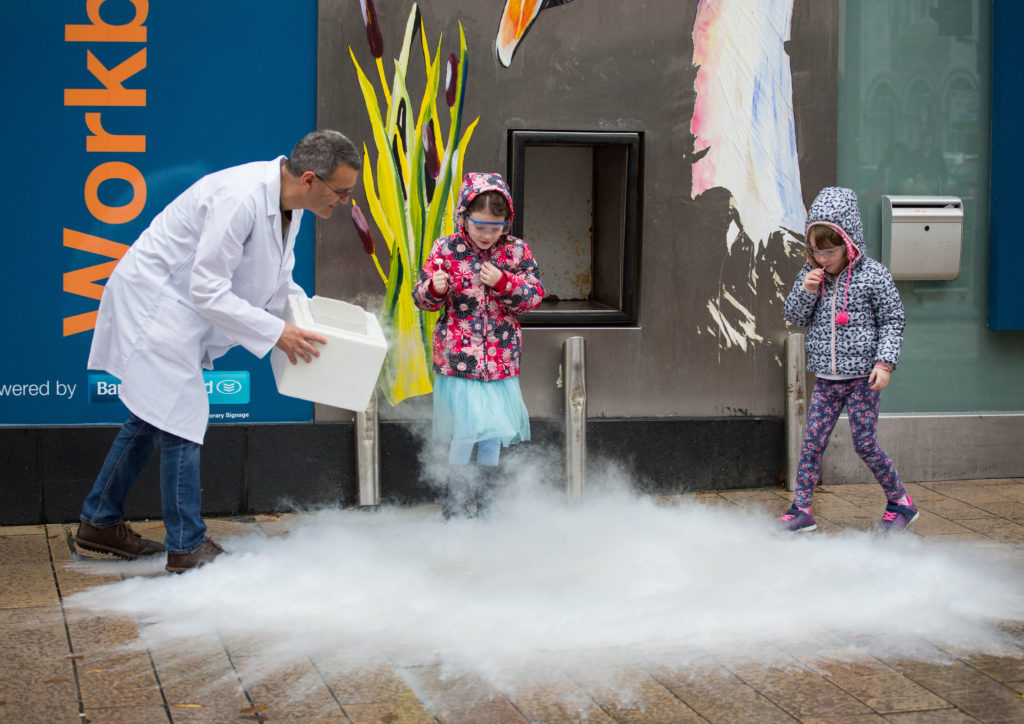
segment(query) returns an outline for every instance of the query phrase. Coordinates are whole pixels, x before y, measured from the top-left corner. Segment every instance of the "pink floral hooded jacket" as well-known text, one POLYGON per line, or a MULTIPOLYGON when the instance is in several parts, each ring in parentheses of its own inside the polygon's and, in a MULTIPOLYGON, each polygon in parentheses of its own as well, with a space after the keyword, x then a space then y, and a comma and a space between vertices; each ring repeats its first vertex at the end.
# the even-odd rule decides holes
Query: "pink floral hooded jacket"
POLYGON ((528 245, 522 239, 505 235, 489 250, 482 250, 472 242, 465 228, 466 209, 475 197, 486 191, 498 191, 506 198, 512 219, 512 200, 507 184, 500 175, 489 173, 469 173, 464 178, 457 202, 454 223, 459 232, 436 240, 411 295, 420 309, 442 312, 435 326, 433 341, 433 368, 436 373, 484 381, 494 381, 519 375, 521 352, 521 328, 515 315, 536 308, 545 294, 539 275, 539 269, 528 245), (504 272, 502 280, 492 288, 480 281, 479 272, 483 261, 489 261, 504 272), (432 274, 439 269, 446 270, 450 283, 444 294, 438 297, 431 283, 432 274))

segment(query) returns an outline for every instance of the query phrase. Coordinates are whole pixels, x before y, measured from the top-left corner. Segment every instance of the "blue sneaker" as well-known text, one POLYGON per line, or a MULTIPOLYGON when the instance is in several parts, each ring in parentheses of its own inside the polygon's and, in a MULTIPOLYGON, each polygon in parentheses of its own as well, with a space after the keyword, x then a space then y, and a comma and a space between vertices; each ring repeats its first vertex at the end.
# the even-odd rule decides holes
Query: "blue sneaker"
POLYGON ((780 517, 776 523, 777 530, 781 531, 796 532, 808 532, 816 529, 816 523, 813 515, 809 512, 804 512, 795 506, 793 506, 780 517))
POLYGON ((877 528, 882 531, 889 531, 904 530, 919 517, 919 512, 908 495, 908 501, 909 505, 905 506, 892 502, 888 503, 882 518, 877 525, 877 528))

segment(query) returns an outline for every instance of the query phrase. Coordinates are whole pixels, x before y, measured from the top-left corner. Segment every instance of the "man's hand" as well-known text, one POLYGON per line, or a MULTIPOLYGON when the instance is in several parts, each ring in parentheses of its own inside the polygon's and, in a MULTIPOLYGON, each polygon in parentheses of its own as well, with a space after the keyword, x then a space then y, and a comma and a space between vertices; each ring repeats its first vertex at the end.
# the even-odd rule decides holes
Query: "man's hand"
POLYGON ((503 272, 490 262, 485 262, 481 265, 480 274, 480 278, 483 283, 489 287, 493 287, 500 282, 503 277, 503 272))
POLYGON ((320 357, 320 352, 311 344, 315 342, 326 345, 327 339, 321 335, 305 330, 286 322, 284 329, 276 345, 285 352, 293 365, 297 364, 297 357, 301 357, 307 363, 311 362, 312 357, 320 357))
POLYGON ((803 283, 803 289, 811 293, 816 293, 818 290, 824 275, 824 269, 820 268, 817 268, 810 271, 805 277, 803 283))

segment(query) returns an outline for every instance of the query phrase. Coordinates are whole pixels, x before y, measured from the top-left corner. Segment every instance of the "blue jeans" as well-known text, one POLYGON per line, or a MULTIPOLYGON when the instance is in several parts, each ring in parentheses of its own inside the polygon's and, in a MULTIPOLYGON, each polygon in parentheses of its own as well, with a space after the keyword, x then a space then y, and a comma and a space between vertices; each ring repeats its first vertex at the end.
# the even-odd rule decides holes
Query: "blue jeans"
POLYGON ((124 519, 124 499, 159 446, 161 450, 161 467, 160 471, 163 520, 166 533, 164 544, 169 553, 188 553, 199 547, 205 539, 206 526, 201 517, 200 506, 201 497, 199 471, 200 445, 161 430, 132 414, 119 431, 107 455, 99 475, 84 503, 80 517, 81 521, 98 528, 115 525, 124 519))

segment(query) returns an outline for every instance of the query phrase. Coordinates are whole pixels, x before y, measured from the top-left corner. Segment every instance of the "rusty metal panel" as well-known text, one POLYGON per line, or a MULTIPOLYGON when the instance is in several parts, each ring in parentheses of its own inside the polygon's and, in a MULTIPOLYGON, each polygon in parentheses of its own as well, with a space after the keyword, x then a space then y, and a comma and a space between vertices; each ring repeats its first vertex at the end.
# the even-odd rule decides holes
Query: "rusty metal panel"
POLYGON ((565 147, 533 146, 526 149, 526 167, 528 171, 525 187, 524 205, 529 211, 525 216, 524 236, 535 256, 543 261, 543 281, 548 295, 557 295, 560 299, 575 300, 587 299, 591 295, 593 262, 591 217, 593 212, 592 179, 594 166, 593 149, 589 147, 565 147))

